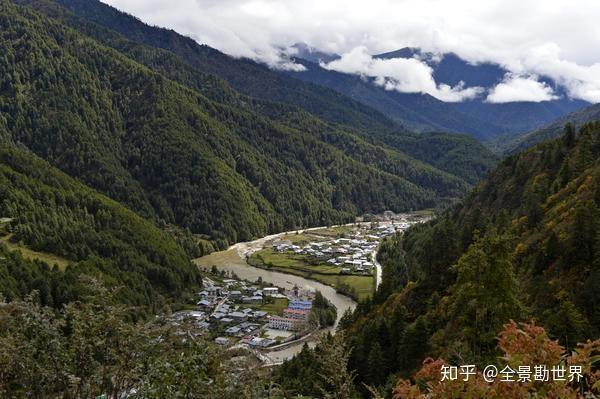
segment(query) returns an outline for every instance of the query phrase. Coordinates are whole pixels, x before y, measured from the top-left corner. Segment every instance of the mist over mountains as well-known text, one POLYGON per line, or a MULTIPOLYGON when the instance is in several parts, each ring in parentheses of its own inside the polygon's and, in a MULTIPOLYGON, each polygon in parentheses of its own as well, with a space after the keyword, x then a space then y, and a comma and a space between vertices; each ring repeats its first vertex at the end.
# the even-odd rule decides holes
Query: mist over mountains
POLYGON ((344 62, 344 57, 319 51, 304 44, 295 44, 290 52, 294 61, 305 68, 301 71, 285 71, 289 75, 334 89, 378 110, 392 119, 415 131, 443 131, 467 133, 484 142, 488 142, 498 135, 510 135, 526 132, 542 126, 566 114, 590 105, 586 101, 570 99, 563 88, 547 77, 517 77, 499 65, 491 63, 472 64, 451 53, 440 55, 422 52, 414 48, 406 48, 373 56, 369 62, 381 62, 416 61, 412 64, 430 68, 431 80, 419 85, 410 87, 402 81, 402 73, 393 70, 403 68, 402 64, 378 65, 366 67, 363 59, 355 59, 344 62), (421 91, 429 89, 443 99, 421 91), (398 78, 389 78, 395 74, 398 78))

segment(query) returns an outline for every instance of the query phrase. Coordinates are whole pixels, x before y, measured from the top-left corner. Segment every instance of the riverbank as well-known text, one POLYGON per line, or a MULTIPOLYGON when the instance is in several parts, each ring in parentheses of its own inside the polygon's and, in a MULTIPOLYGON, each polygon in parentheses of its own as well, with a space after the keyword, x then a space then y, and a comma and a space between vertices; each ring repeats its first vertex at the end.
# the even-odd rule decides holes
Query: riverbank
MULTIPOLYGON (((349 309, 354 309, 356 302, 349 297, 336 292, 334 288, 324 284, 298 276, 254 267, 248 265, 245 258, 240 255, 257 245, 262 245, 255 242, 236 244, 225 251, 219 251, 197 259, 193 261, 196 265, 206 270, 210 270, 214 266, 220 270, 236 274, 239 278, 249 281, 255 281, 260 278, 263 281, 288 290, 292 290, 295 287, 315 292, 320 291, 337 309, 337 316, 334 327, 336 327, 344 312, 349 309), (240 246, 244 249, 240 251, 240 246)), ((266 242, 265 237, 256 241, 266 242)))
MULTIPOLYGON (((269 235, 253 241, 234 244, 226 250, 212 253, 203 257, 193 260, 196 265, 205 270, 209 270, 214 266, 219 270, 235 274, 240 278, 249 281, 255 281, 260 280, 291 291, 295 287, 315 292, 318 291, 337 308, 337 316, 333 327, 320 332, 334 332, 339 322, 346 311, 355 309, 357 303, 353 299, 336 291, 334 287, 300 276, 262 268, 253 267, 247 263, 247 258, 271 243, 286 236, 319 230, 350 226, 355 226, 371 224, 371 221, 335 226, 310 228, 269 235)), ((277 364, 292 357, 300 351, 305 343, 313 346, 316 333, 282 349, 267 350, 264 352, 270 364, 277 364)), ((429 219, 431 215, 409 215, 407 222, 401 224, 400 230, 404 230, 413 224, 429 219)), ((376 249, 372 252, 375 269, 375 287, 381 283, 382 269, 376 259, 376 249)))

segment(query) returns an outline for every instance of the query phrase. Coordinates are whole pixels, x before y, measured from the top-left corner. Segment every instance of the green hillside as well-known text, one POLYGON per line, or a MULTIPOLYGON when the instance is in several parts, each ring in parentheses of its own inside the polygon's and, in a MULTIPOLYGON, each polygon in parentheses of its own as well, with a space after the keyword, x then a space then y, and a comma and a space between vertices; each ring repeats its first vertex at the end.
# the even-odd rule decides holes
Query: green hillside
POLYGON ((409 376, 426 356, 440 357, 460 364, 468 362, 480 365, 493 362, 497 355, 496 337, 505 322, 535 319, 548 330, 550 336, 568 348, 600 334, 600 263, 600 163, 600 123, 584 125, 578 135, 568 126, 563 137, 507 158, 459 205, 439 216, 435 221, 411 229, 402 236, 384 242, 378 256, 384 267, 384 283, 371 303, 362 303, 353 316, 345 320, 348 344, 353 348, 349 365, 358 371, 359 381, 386 387, 390 375, 409 376))
MULTIPOLYGON (((298 120, 307 120, 306 111, 325 121, 343 126, 343 130, 361 136, 371 143, 388 145, 410 156, 465 179, 471 184, 480 179, 497 161, 496 157, 485 147, 469 136, 463 135, 437 133, 433 135, 412 133, 393 122, 381 113, 325 87, 307 83, 269 69, 250 60, 233 58, 169 30, 146 25, 137 19, 98 1, 63 0, 55 2, 48 0, 17 0, 55 17, 107 46, 112 47, 154 70, 176 81, 201 92, 208 97, 218 102, 233 102, 236 107, 253 105, 252 111, 276 120, 281 120, 280 113, 297 113, 301 110, 305 111, 304 116, 291 119, 291 127, 297 127, 298 120), (439 152, 461 153, 461 158, 444 157, 444 162, 438 162, 439 152), (229 85, 244 94, 251 96, 253 100, 241 96, 232 90, 229 85), (57 2, 66 8, 57 7, 57 2)), ((316 123, 314 117, 304 125, 316 123)))
POLYGON ((147 217, 187 228, 194 233, 209 235, 219 245, 263 235, 268 232, 349 220, 356 214, 392 209, 398 211, 446 204, 466 191, 469 181, 493 161, 493 156, 473 156, 477 169, 460 173, 470 178, 461 178, 414 159, 384 144, 373 143, 352 131, 324 123, 309 114, 295 110, 284 119, 270 119, 278 105, 240 96, 221 81, 195 71, 169 53, 125 42, 121 37, 107 35, 104 40, 120 43, 113 45, 153 67, 154 71, 70 28, 5 0, 1 4, 2 48, 0 106, 2 121, 12 139, 23 144, 55 166, 147 217))
POLYGON ((524 150, 544 141, 554 139, 561 135, 566 124, 570 123, 576 126, 581 126, 589 122, 600 119, 600 107, 597 105, 592 105, 583 109, 571 113, 565 116, 560 118, 544 127, 519 135, 515 135, 508 137, 500 137, 494 145, 499 151, 508 154, 524 150))
POLYGON ((202 279, 183 251, 168 235, 126 208, 86 187, 34 156, 14 148, 0 146, 0 217, 9 220, 0 226, 0 293, 9 300, 26 297, 34 289, 39 291, 41 304, 58 307, 79 298, 80 292, 79 276, 83 274, 95 276, 109 285, 120 287, 119 299, 123 302, 156 311, 166 304, 181 301, 192 288, 200 285, 202 279))

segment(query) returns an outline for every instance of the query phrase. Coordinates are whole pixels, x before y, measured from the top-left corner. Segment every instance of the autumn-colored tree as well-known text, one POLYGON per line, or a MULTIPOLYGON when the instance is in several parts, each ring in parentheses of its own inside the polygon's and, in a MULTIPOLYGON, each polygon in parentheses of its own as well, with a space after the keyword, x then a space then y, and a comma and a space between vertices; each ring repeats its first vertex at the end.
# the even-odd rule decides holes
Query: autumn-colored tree
POLYGON ((465 399, 520 398, 551 398, 560 399, 594 397, 600 393, 600 371, 597 366, 600 361, 600 340, 580 344, 572 354, 565 353, 565 349, 556 341, 551 340, 543 328, 532 323, 516 323, 512 321, 505 325, 498 338, 498 348, 503 354, 498 363, 501 370, 505 365, 516 371, 521 366, 530 366, 533 371, 534 365, 544 365, 550 369, 554 366, 562 366, 566 369, 573 365, 581 366, 583 377, 580 381, 560 381, 551 378, 550 381, 537 381, 533 378, 529 381, 517 381, 505 382, 499 377, 490 383, 486 382, 480 370, 466 381, 462 376, 455 379, 442 381, 442 367, 447 363, 442 359, 436 360, 429 358, 424 361, 423 366, 410 380, 400 378, 394 390, 394 399, 457 398, 465 399))

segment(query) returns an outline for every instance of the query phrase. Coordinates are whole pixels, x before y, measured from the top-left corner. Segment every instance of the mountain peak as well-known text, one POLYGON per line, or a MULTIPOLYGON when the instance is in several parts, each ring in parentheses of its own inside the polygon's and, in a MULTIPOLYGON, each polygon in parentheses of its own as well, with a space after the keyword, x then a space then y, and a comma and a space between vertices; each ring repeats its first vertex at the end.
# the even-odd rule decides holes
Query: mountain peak
POLYGON ((310 46, 307 44, 302 42, 298 42, 291 46, 290 45, 291 52, 290 50, 291 56, 309 61, 317 64, 322 62, 327 63, 339 59, 340 55, 334 53, 330 53, 322 51, 310 46))

